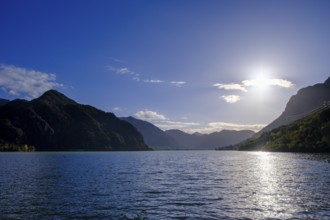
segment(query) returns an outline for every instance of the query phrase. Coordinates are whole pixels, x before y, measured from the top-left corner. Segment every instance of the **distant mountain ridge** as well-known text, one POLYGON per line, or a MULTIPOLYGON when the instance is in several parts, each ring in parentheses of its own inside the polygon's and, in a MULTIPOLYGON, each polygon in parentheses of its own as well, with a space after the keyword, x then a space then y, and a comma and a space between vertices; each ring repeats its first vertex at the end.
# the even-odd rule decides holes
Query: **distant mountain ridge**
POLYGON ((253 131, 247 130, 242 130, 238 131, 234 130, 223 130, 219 132, 215 132, 208 134, 201 134, 199 133, 189 134, 177 129, 173 129, 165 131, 165 132, 172 137, 179 143, 185 147, 185 149, 196 150, 212 150, 216 148, 236 144, 248 138, 249 138, 255 134, 253 131))
POLYGON ((215 132, 210 134, 203 134, 199 133, 189 134, 177 129, 168 130, 164 131, 159 128, 151 123, 131 117, 120 118, 134 125, 143 136, 146 144, 156 150, 212 150, 218 147, 235 144, 250 137, 255 133, 252 131, 244 131, 224 130, 219 132, 215 132))
POLYGON ((21 100, 14 100, 6 103, 0 106, 0 145, 3 151, 24 144, 35 146, 36 150, 47 151, 85 150, 98 151, 127 150, 150 150, 144 142, 142 135, 130 124, 117 118, 113 113, 106 113, 91 106, 79 104, 60 93, 51 89, 38 98, 31 101, 21 100))
POLYGON ((130 123, 137 128, 139 132, 143 135, 145 143, 152 148, 156 150, 175 150, 184 149, 186 148, 179 143, 173 138, 162 130, 151 123, 131 117, 124 117, 119 119, 126 121, 130 123))
POLYGON ((330 76, 324 83, 314 84, 316 85, 306 87, 299 90, 296 95, 292 96, 287 104, 285 109, 283 113, 276 119, 256 134, 260 135, 264 132, 270 131, 273 129, 283 125, 287 125, 294 121, 299 119, 303 117, 308 113, 324 104, 324 101, 330 101, 330 76))

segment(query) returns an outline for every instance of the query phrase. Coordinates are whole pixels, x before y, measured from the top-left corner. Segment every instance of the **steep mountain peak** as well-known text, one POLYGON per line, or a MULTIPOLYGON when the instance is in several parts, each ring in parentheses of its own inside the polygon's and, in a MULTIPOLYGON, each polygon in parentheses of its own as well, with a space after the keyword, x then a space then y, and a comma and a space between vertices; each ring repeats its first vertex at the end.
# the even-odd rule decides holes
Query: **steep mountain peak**
POLYGON ((64 95, 54 90, 51 90, 46 92, 38 98, 31 101, 21 100, 16 99, 1 107, 0 108, 0 151, 6 146, 10 146, 10 150, 18 150, 18 146, 25 144, 35 146, 36 150, 46 151, 63 150, 100 150, 104 151, 113 150, 149 150, 149 147, 145 144, 142 136, 131 124, 122 121, 111 113, 106 113, 89 105, 82 105, 68 98, 64 95))
POLYGON ((61 93, 55 90, 48 90, 42 95, 38 98, 35 100, 42 101, 50 103, 53 103, 59 105, 65 105, 72 104, 76 104, 76 102, 71 99, 70 99, 61 93))

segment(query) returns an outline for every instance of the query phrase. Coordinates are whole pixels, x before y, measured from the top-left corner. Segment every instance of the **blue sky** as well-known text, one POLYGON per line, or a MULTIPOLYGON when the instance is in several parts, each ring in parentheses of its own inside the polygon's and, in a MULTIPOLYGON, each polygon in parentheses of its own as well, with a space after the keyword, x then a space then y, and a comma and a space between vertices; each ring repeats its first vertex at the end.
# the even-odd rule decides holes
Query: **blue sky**
POLYGON ((259 129, 280 115, 290 97, 303 87, 325 81, 330 75, 330 1, 309 0, 268 1, 202 0, 198 1, 144 0, 93 1, 73 0, 68 1, 34 0, 0 0, 0 97, 9 99, 22 98, 31 99, 37 97, 49 89, 55 89, 81 103, 89 104, 108 112, 113 112, 118 116, 132 116, 152 122, 164 129, 177 128, 190 132, 210 132, 225 129, 259 129))

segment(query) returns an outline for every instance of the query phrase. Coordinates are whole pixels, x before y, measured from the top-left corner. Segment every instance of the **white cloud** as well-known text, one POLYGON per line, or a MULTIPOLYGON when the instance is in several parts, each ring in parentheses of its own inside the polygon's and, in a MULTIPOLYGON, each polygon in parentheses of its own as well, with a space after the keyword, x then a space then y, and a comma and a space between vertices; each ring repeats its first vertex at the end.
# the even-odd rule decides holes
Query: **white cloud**
POLYGON ((144 82, 149 83, 162 83, 165 81, 159 80, 151 80, 148 79, 144 80, 144 82))
POLYGON ((273 78, 275 79, 258 79, 246 80, 242 81, 242 84, 245 86, 278 86, 284 88, 291 88, 295 85, 293 83, 287 80, 283 79, 273 78))
POLYGON ((132 74, 134 73, 127 68, 119 68, 121 69, 117 69, 117 72, 121 74, 132 74))
MULTIPOLYGON (((293 83, 287 80, 283 79, 273 78, 275 79, 259 78, 258 79, 244 80, 243 80, 241 84, 237 83, 231 83, 227 84, 217 83, 212 85, 220 89, 229 90, 239 90, 244 92, 248 92, 247 87, 266 86, 276 86, 284 88, 291 88, 295 85, 293 83)), ((236 99, 240 97, 235 96, 221 96, 228 102, 233 103, 239 101, 236 99)))
POLYGON ((167 117, 163 115, 153 111, 146 110, 144 111, 140 111, 134 114, 135 117, 142 120, 148 121, 152 123, 156 126, 163 130, 178 129, 188 133, 193 133, 197 132, 202 133, 207 133, 218 132, 222 130, 251 130, 257 132, 267 125, 265 124, 240 124, 221 122, 211 122, 206 125, 202 125, 196 122, 190 122, 184 121, 186 122, 172 120, 167 117))
POLYGON ((170 83, 175 85, 176 86, 181 86, 187 83, 184 81, 171 81, 170 83))
POLYGON ((212 123, 208 123, 209 129, 214 131, 227 130, 252 130, 256 132, 260 130, 267 125, 265 124, 240 124, 221 122, 210 122, 212 123))
POLYGON ((17 67, 12 65, 8 65, 0 64, 0 87, 5 91, 12 95, 17 96, 23 94, 28 96, 28 98, 35 98, 39 96, 46 91, 55 88, 59 88, 64 86, 56 81, 56 75, 54 74, 46 73, 34 70, 17 67))
POLYGON ((140 81, 140 77, 139 76, 135 76, 131 78, 133 79, 131 80, 139 82, 140 81))
POLYGON ((128 75, 132 77, 132 80, 136 81, 140 81, 140 74, 133 71, 126 67, 118 68, 114 67, 110 65, 108 65, 107 68, 108 70, 116 73, 122 75, 128 75))
POLYGON ((253 86, 257 85, 257 84, 255 80, 243 80, 242 83, 244 86, 253 86))
POLYGON ((291 82, 287 80, 281 79, 272 79, 271 81, 271 85, 274 85, 279 86, 285 88, 290 88, 294 86, 295 85, 291 82))
POLYGON ((163 121, 168 119, 163 115, 153 111, 146 110, 144 111, 140 111, 135 113, 134 116, 138 118, 138 119, 150 121, 163 121))
POLYGON ((220 89, 231 90, 240 90, 246 92, 247 92, 246 88, 244 87, 240 84, 231 83, 229 84, 224 84, 219 83, 212 85, 220 89))
POLYGON ((168 120, 169 121, 163 121, 155 123, 156 126, 163 130, 178 129, 187 132, 189 132, 192 128, 200 125, 199 123, 189 122, 172 121, 168 120))
POLYGON ((210 122, 212 123, 208 123, 207 126, 203 127, 186 129, 187 132, 192 133, 197 132, 206 134, 214 132, 218 132, 224 130, 238 130, 236 131, 243 130, 251 130, 255 132, 257 132, 259 131, 267 125, 265 124, 240 124, 221 122, 210 122))
POLYGON ((175 121, 170 119, 165 116, 154 111, 146 110, 142 111, 140 111, 134 114, 135 117, 142 120, 148 121, 152 123, 156 126, 163 130, 175 129, 179 129, 184 131, 188 131, 193 127, 199 126, 200 125, 199 123, 191 122, 187 122, 175 121))
POLYGON ((240 100, 240 96, 236 95, 223 95, 222 98, 227 102, 232 104, 238 102, 240 100))
MULTIPOLYGON (((173 81, 167 82, 162 80, 156 79, 146 79, 138 73, 137 73, 134 71, 133 71, 127 67, 120 67, 122 68, 115 67, 111 65, 106 66, 106 67, 109 71, 114 72, 121 75, 126 75, 131 76, 131 79, 138 82, 141 81, 145 82, 146 83, 165 83, 174 85, 178 87, 185 85, 188 82, 182 81, 173 81)), ((112 60, 115 62, 116 62, 116 60, 112 60)))
POLYGON ((191 122, 168 121, 164 120, 166 121, 161 121, 153 124, 155 124, 155 125, 163 130, 176 129, 178 129, 188 133, 193 133, 197 132, 206 134, 214 132, 218 132, 224 130, 251 130, 255 132, 257 132, 267 125, 265 124, 240 124, 221 122, 211 122, 204 126, 199 123, 191 122))

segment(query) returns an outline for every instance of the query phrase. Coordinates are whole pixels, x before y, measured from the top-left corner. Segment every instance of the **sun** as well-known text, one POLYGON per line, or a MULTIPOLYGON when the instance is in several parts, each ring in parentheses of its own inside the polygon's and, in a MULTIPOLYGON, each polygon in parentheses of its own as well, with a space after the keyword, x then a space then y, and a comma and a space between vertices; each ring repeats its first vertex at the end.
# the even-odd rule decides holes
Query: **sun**
POLYGON ((256 77, 256 78, 251 81, 253 81, 253 85, 257 87, 265 87, 270 85, 270 79, 266 76, 263 74, 256 77))
POLYGON ((272 81, 270 77, 271 73, 271 72, 270 68, 263 67, 259 67, 259 68, 254 70, 252 76, 253 74, 252 79, 243 81, 243 83, 245 86, 249 86, 254 87, 261 89, 265 88, 271 85, 272 83, 272 81))
POLYGON ((271 79, 264 75, 259 75, 254 78, 250 80, 247 80, 243 81, 243 84, 246 86, 256 87, 261 88, 266 87, 270 85, 271 85, 271 79))

